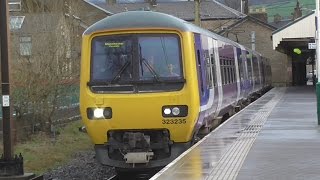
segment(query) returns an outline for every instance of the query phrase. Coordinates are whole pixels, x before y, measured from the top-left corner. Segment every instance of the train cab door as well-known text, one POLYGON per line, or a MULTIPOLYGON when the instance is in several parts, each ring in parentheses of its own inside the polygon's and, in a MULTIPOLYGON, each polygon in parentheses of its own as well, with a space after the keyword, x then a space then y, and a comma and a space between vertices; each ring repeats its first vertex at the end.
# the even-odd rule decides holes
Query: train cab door
POLYGON ((209 98, 209 86, 207 81, 206 66, 206 62, 202 46, 200 34, 195 34, 195 53, 196 57, 197 69, 198 83, 200 100, 200 104, 202 108, 207 105, 209 98))

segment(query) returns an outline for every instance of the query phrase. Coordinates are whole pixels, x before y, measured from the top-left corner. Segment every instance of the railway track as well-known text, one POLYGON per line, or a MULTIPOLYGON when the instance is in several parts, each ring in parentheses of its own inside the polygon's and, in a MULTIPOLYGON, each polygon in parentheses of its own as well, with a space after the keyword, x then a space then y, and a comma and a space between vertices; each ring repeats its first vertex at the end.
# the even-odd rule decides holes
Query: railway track
POLYGON ((114 175, 107 180, 146 180, 150 179, 153 175, 157 173, 159 171, 146 171, 144 172, 122 172, 115 175, 114 175))
POLYGON ((118 179, 117 175, 113 175, 113 176, 107 179, 108 180, 118 180, 118 179))

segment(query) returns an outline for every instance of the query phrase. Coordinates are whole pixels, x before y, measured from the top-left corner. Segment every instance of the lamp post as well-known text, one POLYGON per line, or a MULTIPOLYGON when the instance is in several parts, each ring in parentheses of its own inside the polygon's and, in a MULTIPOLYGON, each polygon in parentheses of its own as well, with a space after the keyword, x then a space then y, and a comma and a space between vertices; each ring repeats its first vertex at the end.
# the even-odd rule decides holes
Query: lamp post
POLYGON ((0 0, 0 51, 1 77, 2 107, 2 112, 3 134, 3 153, 0 159, 0 179, 18 179, 16 180, 25 179, 31 179, 35 175, 32 173, 24 173, 23 164, 23 159, 22 154, 13 156, 12 134, 11 127, 12 129, 11 122, 10 96, 9 61, 10 58, 9 53, 9 39, 8 16, 7 0, 0 0))
POLYGON ((315 9, 316 17, 316 37, 315 35, 316 43, 316 56, 317 74, 317 78, 318 80, 316 85, 317 103, 317 109, 318 125, 320 125, 320 45, 319 41, 320 35, 320 17, 319 4, 319 0, 316 0, 316 11, 315 9))
POLYGON ((10 94, 9 71, 9 60, 8 41, 9 37, 8 39, 9 32, 7 24, 8 17, 7 6, 7 2, 6 0, 2 0, 0 6, 0 26, 1 58, 1 75, 2 101, 3 123, 3 140, 4 158, 5 160, 12 159, 13 157, 13 152, 11 134, 12 134, 11 129, 11 124, 10 101, 10 94))
POLYGON ((200 13, 201 15, 200 11, 201 13, 200 0, 194 0, 195 12, 194 17, 195 15, 195 24, 201 27, 201 20, 200 13))

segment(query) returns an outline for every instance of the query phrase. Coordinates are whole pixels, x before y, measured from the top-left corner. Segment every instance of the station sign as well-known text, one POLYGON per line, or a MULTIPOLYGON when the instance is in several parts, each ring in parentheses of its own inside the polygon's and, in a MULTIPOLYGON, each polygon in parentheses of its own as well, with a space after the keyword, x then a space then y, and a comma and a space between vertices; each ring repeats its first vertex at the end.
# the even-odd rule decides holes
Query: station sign
POLYGON ((308 43, 308 49, 316 49, 316 43, 308 43))

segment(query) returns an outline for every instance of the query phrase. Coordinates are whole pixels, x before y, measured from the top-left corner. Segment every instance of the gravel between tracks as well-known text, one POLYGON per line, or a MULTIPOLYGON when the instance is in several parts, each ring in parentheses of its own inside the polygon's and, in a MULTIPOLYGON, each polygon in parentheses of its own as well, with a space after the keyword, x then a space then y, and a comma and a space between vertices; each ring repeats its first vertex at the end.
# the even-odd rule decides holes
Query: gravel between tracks
POLYGON ((44 179, 47 180, 88 180, 107 179, 114 175, 115 173, 114 169, 110 167, 100 165, 94 158, 94 152, 92 151, 87 151, 85 152, 79 152, 74 155, 74 159, 73 159, 68 163, 65 165, 52 170, 44 174, 44 179))

